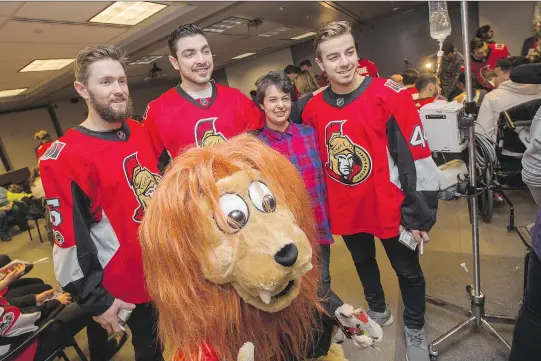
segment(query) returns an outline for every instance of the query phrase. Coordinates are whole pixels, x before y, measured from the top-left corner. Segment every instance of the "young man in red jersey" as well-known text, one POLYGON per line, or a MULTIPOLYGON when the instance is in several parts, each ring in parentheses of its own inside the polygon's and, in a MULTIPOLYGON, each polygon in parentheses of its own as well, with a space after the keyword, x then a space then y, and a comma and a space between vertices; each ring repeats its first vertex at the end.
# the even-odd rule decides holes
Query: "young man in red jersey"
MULTIPOLYGON (((375 63, 369 60, 359 56, 357 73, 362 76, 364 77, 368 76, 373 77, 379 77, 379 72, 375 63)), ((359 53, 358 46, 358 44, 355 40, 355 46, 357 53, 359 53)))
POLYGON ((127 323, 131 330, 136 361, 163 361, 156 329, 157 316, 146 288, 141 251, 137 231, 150 199, 161 178, 158 169, 158 160, 142 124, 130 119, 132 109, 122 51, 112 46, 98 46, 81 50, 75 61, 75 87, 80 96, 84 98, 88 107, 88 117, 78 126, 69 130, 48 149, 40 160, 41 175, 54 233, 54 245, 53 254, 56 277, 63 289, 72 294, 76 302, 109 332, 120 333, 119 312, 124 309, 132 311, 127 323))
POLYGON ((415 102, 418 112, 425 105, 441 99, 441 84, 439 79, 437 75, 433 72, 428 72, 419 75, 415 83, 415 87, 419 90, 419 95, 415 102))
POLYGON ((170 34, 168 41, 171 54, 169 59, 174 68, 179 71, 182 81, 179 85, 163 94, 158 98, 149 103, 144 118, 144 125, 151 137, 156 154, 161 155, 165 149, 173 158, 185 148, 194 145, 203 147, 224 141, 231 137, 247 131, 263 128, 264 120, 262 113, 251 99, 236 89, 214 83, 211 79, 213 68, 213 57, 208 43, 200 27, 194 24, 187 24, 181 26, 170 34))
POLYGON ((407 92, 412 96, 413 100, 417 100, 419 97, 419 92, 415 85, 417 79, 419 75, 419 72, 415 69, 408 69, 402 74, 403 80, 403 84, 406 89, 407 92))
POLYGON ((489 91, 495 89, 495 85, 492 81, 495 75, 494 73, 497 63, 502 59, 509 57, 509 52, 507 46, 504 44, 489 44, 485 39, 475 38, 470 41, 471 61, 470 66, 477 82, 481 87, 489 91))
POLYGON ((397 274, 405 307, 404 319, 408 361, 429 361, 429 355, 424 333, 425 283, 417 251, 406 247, 398 240, 403 229, 409 230, 417 243, 429 241, 428 233, 436 220, 439 184, 437 167, 433 161, 413 99, 403 86, 389 79, 362 77, 356 73, 358 59, 349 22, 333 22, 320 29, 314 40, 317 64, 329 75, 330 86, 307 101, 301 114, 303 122, 314 127, 318 136, 321 157, 328 191, 331 234, 342 235, 353 259, 369 305, 368 315, 382 326, 392 324, 392 316, 386 304, 375 254, 374 236, 380 238, 390 261, 397 274))

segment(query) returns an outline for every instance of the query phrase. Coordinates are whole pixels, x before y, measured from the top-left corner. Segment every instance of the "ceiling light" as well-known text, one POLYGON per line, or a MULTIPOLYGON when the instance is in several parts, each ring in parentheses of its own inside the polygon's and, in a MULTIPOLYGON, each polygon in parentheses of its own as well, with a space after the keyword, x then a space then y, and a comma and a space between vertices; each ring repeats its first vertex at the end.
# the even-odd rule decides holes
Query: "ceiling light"
POLYGON ((207 32, 222 33, 227 30, 249 22, 249 20, 244 18, 236 17, 232 16, 234 17, 229 17, 222 20, 210 26, 203 29, 203 30, 207 32))
POLYGON ((432 63, 426 63, 425 66, 427 69, 431 69, 433 65, 432 63))
POLYGON ((167 6, 166 5, 143 1, 137 2, 123 2, 117 1, 88 21, 91 22, 124 25, 135 25, 155 14, 167 6))
POLYGON ((284 27, 279 27, 269 31, 259 34, 257 35, 259 36, 268 38, 276 35, 283 32, 287 31, 291 29, 290 27, 282 26, 284 27))
POLYGON ((317 34, 314 32, 309 32, 302 34, 298 36, 290 38, 293 40, 298 40, 306 38, 317 34))
POLYGON ((157 60, 163 57, 162 55, 145 55, 129 63, 129 65, 137 65, 148 64, 152 63, 157 60))
POLYGON ((9 97, 18 95, 27 90, 29 88, 21 88, 19 89, 1 90, 0 91, 0 98, 5 97, 9 97))
POLYGON ((254 53, 245 53, 243 54, 242 54, 232 58, 233 59, 240 59, 256 54, 254 53))
POLYGON ((20 70, 19 72, 25 72, 46 71, 57 70, 61 69, 70 64, 75 60, 73 59, 48 59, 46 60, 35 60, 20 70))

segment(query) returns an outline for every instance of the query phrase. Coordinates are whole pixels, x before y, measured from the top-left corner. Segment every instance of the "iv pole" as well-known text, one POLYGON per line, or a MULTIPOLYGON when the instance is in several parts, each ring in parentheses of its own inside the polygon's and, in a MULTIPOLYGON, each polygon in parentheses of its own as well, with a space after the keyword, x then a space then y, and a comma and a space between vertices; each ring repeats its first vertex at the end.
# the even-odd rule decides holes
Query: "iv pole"
MULTIPOLYGON (((515 319, 510 317, 486 314, 484 306, 485 302, 485 295, 481 292, 480 275, 479 234, 478 205, 478 201, 477 197, 471 197, 471 215, 473 250, 474 276, 474 285, 465 287, 469 294, 471 302, 471 307, 469 311, 463 308, 435 298, 427 296, 427 301, 435 305, 443 307, 448 307, 463 314, 468 318, 444 334, 434 340, 429 346, 429 352, 433 359, 438 355, 440 345, 445 341, 449 339, 462 329, 472 324, 477 328, 484 326, 506 346, 510 351, 511 345, 493 328, 489 322, 498 323, 511 324, 515 324, 515 319)), ((469 129, 469 142, 468 146, 469 156, 469 172, 470 186, 475 190, 477 185, 475 163, 475 132, 474 128, 475 114, 475 102, 473 102, 473 96, 472 81, 470 63, 470 52, 468 35, 469 31, 468 26, 468 8, 467 1, 461 1, 461 10, 462 36, 465 59, 466 86, 467 92, 467 102, 465 106, 465 114, 462 120, 462 124, 468 123, 469 129)))

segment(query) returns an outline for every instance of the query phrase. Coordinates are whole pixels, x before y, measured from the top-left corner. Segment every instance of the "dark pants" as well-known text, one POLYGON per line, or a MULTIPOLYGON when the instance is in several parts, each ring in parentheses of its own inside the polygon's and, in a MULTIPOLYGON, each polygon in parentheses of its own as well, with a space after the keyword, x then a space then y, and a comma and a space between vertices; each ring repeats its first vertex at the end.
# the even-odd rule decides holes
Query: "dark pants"
POLYGON ((9 235, 8 219, 13 217, 16 224, 20 229, 20 231, 25 231, 29 228, 27 220, 24 212, 18 204, 15 203, 10 211, 0 211, 0 235, 5 236, 9 235))
POLYGON ((152 303, 146 303, 144 304, 138 304, 131 314, 127 322, 132 334, 132 343, 134 348, 136 361, 164 361, 162 354, 163 348, 158 337, 157 328, 157 311, 152 303))
POLYGON ((108 333, 98 323, 94 322, 90 314, 83 311, 76 303, 72 303, 64 308, 55 318, 61 321, 54 324, 48 328, 40 335, 38 345, 34 359, 34 361, 40 361, 44 360, 52 354, 58 348, 68 345, 70 338, 74 336, 87 326, 87 334, 91 361, 106 361, 110 355, 105 356, 103 353, 111 350, 104 349, 108 339, 108 333))
MULTIPOLYGON (((425 281, 419 261, 418 251, 413 251, 400 243, 398 237, 383 239, 382 243, 392 266, 397 275, 404 305, 404 325, 411 329, 420 329, 424 327, 425 301, 425 281)), ((363 286, 366 299, 371 310, 377 312, 384 312, 386 308, 385 297, 380 278, 380 273, 376 259, 374 236, 365 233, 350 235, 344 235, 343 238, 351 254, 359 277, 363 286)))
POLYGON ((14 281, 9 285, 7 293, 5 295, 6 298, 15 297, 19 297, 27 295, 36 295, 51 289, 53 288, 49 285, 45 284, 43 280, 35 278, 21 278, 14 281))
POLYGON ((536 361, 540 359, 541 355, 541 261, 534 251, 531 251, 528 264, 528 274, 526 290, 522 306, 521 307, 514 331, 512 347, 509 361, 536 361))
POLYGON ((331 288, 330 265, 330 245, 320 245, 321 253, 321 262, 320 267, 321 277, 321 281, 318 292, 319 293, 319 297, 327 301, 324 303, 326 311, 331 315, 334 315, 334 311, 345 303, 333 292, 331 288))

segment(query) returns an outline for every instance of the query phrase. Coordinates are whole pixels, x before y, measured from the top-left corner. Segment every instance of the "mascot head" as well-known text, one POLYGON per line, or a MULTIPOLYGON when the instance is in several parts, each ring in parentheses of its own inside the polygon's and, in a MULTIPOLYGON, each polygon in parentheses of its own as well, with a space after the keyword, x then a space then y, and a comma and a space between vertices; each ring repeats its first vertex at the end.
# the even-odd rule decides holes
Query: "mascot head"
POLYGON ((241 135, 221 144, 206 148, 192 148, 182 154, 170 165, 151 202, 140 230, 148 288, 158 308, 160 334, 165 344, 181 350, 185 360, 198 360, 206 344, 211 345, 221 359, 234 361, 240 347, 246 342, 254 343, 259 360, 285 361, 294 357, 302 360, 315 326, 316 312, 320 312, 317 296, 317 279, 319 272, 315 266, 317 246, 310 199, 302 179, 294 167, 287 159, 252 136, 241 135))

